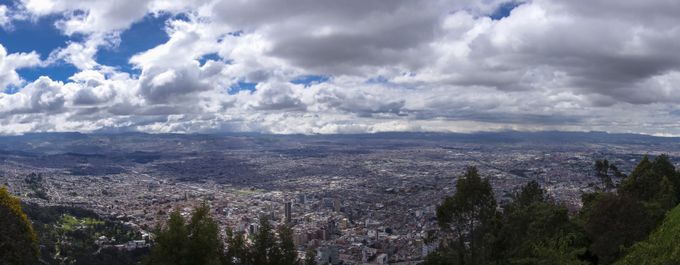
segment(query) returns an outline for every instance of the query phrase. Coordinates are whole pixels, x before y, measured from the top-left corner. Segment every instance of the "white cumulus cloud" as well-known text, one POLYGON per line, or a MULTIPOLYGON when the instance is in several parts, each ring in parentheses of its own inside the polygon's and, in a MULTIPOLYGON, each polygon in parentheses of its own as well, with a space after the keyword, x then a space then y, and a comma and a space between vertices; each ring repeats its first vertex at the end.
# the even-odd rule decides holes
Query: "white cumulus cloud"
POLYGON ((0 45, 0 88, 14 87, 17 93, 0 93, 0 133, 18 133, 34 131, 104 131, 133 130, 152 132, 258 131, 277 133, 347 133, 393 131, 556 130, 597 130, 659 134, 680 134, 680 86, 680 4, 663 0, 637 1, 577 1, 555 0, 512 1, 465 1, 461 0, 409 1, 254 0, 250 1, 213 0, 198 1, 160 0, 126 1, 20 0, 12 10, 0 5, 0 27, 7 28, 16 20, 56 16, 55 29, 67 36, 80 36, 56 48, 43 63, 37 53, 9 53, 0 45), (98 51, 119 45, 121 34, 146 17, 164 18, 168 41, 127 58, 135 72, 129 73, 99 62, 98 51), (64 62, 75 66, 79 71, 64 83, 47 77, 25 81, 16 70, 64 62), (506 17, 491 17, 502 4, 515 6, 506 17), (290 81, 304 79, 319 80, 308 84, 296 84, 290 81))

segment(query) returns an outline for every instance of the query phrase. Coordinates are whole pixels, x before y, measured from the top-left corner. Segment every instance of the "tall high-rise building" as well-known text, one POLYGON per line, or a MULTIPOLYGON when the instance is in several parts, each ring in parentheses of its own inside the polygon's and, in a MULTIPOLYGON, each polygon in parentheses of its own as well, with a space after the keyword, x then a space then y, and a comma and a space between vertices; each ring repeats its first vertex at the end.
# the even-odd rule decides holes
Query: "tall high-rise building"
POLYGON ((306 194, 298 194, 297 197, 298 203, 303 204, 305 204, 307 200, 307 198, 306 194))
POLYGON ((286 223, 291 223, 292 219, 292 204, 290 201, 286 201, 288 202, 285 202, 284 209, 285 219, 286 223))
POLYGON ((333 207, 334 211, 339 212, 341 211, 342 204, 340 200, 337 198, 335 198, 333 202, 333 207))

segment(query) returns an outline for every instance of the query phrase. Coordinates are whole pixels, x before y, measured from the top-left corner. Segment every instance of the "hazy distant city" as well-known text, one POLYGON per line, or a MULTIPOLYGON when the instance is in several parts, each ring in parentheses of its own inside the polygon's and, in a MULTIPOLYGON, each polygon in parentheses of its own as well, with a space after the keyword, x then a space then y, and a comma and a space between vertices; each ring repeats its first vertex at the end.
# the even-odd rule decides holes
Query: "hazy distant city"
POLYGON ((177 207, 187 216, 195 206, 207 203, 222 228, 229 227, 249 235, 257 231, 258 217, 264 214, 274 223, 290 222, 293 226, 295 244, 302 253, 308 244, 319 245, 321 254, 352 264, 383 258, 391 263, 420 261, 439 244, 432 239, 437 230, 435 210, 442 198, 453 194, 456 178, 469 166, 476 166, 483 177, 490 179, 499 202, 507 201, 516 189, 530 180, 536 180, 557 200, 575 210, 581 206, 580 194, 603 187, 593 170, 593 160, 606 158, 626 174, 646 155, 668 154, 676 165, 680 156, 680 143, 677 139, 625 134, 547 132, 535 133, 505 132, 468 134, 400 133, 341 135, 277 135, 243 134, 208 135, 150 134, 89 134, 63 133, 0 137, 0 182, 25 201, 45 205, 79 206, 125 223, 147 237, 151 229, 177 207), (40 191, 30 185, 26 178, 40 178, 40 191))

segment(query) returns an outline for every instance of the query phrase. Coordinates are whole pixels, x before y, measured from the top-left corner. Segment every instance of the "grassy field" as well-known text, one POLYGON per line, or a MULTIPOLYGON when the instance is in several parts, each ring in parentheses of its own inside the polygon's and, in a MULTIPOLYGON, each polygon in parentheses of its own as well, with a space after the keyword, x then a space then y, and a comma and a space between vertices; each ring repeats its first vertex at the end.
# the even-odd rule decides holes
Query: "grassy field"
POLYGON ((59 222, 59 226, 63 231, 70 232, 80 229, 88 227, 93 227, 99 225, 103 225, 104 223, 103 221, 92 218, 87 217, 79 219, 74 216, 68 214, 64 214, 59 222))
POLYGON ((655 232, 651 234, 647 240, 638 243, 634 245, 628 255, 616 263, 616 265, 665 265, 680 264, 680 206, 676 206, 672 211, 670 211, 662 224, 655 232))

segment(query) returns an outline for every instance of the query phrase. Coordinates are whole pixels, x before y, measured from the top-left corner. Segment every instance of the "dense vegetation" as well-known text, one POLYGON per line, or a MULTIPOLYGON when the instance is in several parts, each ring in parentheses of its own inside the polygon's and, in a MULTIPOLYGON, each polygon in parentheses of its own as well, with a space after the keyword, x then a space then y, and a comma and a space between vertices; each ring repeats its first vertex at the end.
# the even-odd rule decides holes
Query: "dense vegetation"
MULTIPOLYGON (((282 225, 275 234, 268 219, 264 216, 260 218, 259 229, 248 241, 242 233, 235 233, 228 228, 224 240, 220 235, 218 225, 210 216, 210 212, 208 206, 202 206, 195 209, 190 219, 186 222, 177 210, 171 213, 167 224, 158 227, 155 232, 156 237, 155 244, 145 263, 151 265, 155 264, 164 265, 264 265, 295 265, 300 264, 292 237, 292 232, 288 226, 282 225), (227 245, 225 250, 225 240, 227 245)), ((314 261, 309 256, 308 259, 314 261)))
POLYGON ((680 231, 680 206, 676 206, 667 216, 664 221, 655 232, 650 235, 648 239, 637 243, 632 247, 627 255, 619 261, 614 264, 619 265, 644 265, 667 264, 680 264, 680 231))
POLYGON ((133 229, 117 221, 103 219, 93 212, 88 210, 76 207, 55 206, 43 207, 32 204, 21 204, 20 200, 8 194, 7 190, 3 186, 0 190, 0 221, 0 264, 137 264, 148 250, 140 249, 133 251, 121 250, 111 246, 115 244, 121 244, 136 239, 140 239, 141 235, 133 229), (107 238, 108 247, 101 246, 95 243, 102 236, 107 238))
POLYGON ((582 195, 583 208, 578 212, 570 214, 567 208, 551 199, 537 182, 530 182, 514 195, 512 202, 498 208, 490 183, 481 178, 474 167, 468 169, 457 181, 455 195, 445 198, 437 210, 437 219, 444 238, 438 250, 427 257, 425 264, 612 264, 630 252, 629 256, 619 262, 623 264, 636 264, 641 259, 656 260, 644 264, 674 264, 678 262, 665 262, 679 256, 680 248, 670 242, 675 239, 664 233, 680 229, 678 213, 671 214, 663 225, 646 242, 636 243, 643 240, 659 226, 668 211, 674 207, 680 199, 680 176, 667 156, 662 155, 653 160, 645 157, 627 177, 605 159, 595 162, 595 170, 604 187, 600 191, 582 195), (669 252, 654 259, 644 255, 659 255, 664 251, 669 252), (612 177, 621 181, 618 190, 612 177))
POLYGON ((148 250, 140 249, 129 251, 113 247, 112 245, 123 244, 136 239, 141 239, 141 235, 136 231, 120 222, 104 219, 93 212, 78 207, 40 207, 33 205, 26 205, 26 212, 33 221, 33 225, 38 233, 41 247, 41 260, 43 264, 136 264, 148 250), (99 238, 104 238, 105 245, 96 243, 103 240, 99 238))
POLYGON ((11 196, 5 187, 0 187, 0 263, 5 264, 33 264, 37 262, 38 258, 38 244, 37 237, 28 218, 22 209, 21 204, 19 199, 11 196))
POLYGON ((248 265, 252 264, 279 265, 316 264, 314 252, 310 250, 304 260, 299 260, 296 248, 293 242, 291 229, 287 226, 281 226, 275 231, 266 217, 260 218, 259 229, 250 239, 242 233, 236 233, 228 229, 223 237, 207 206, 196 208, 188 221, 184 220, 178 211, 172 212, 167 224, 159 226, 155 232, 156 237, 154 246, 149 255, 145 249, 137 249, 133 251, 121 250, 114 247, 103 247, 95 242, 102 237, 108 240, 107 245, 121 244, 141 237, 139 233, 119 222, 103 219, 91 211, 76 207, 42 207, 32 204, 21 205, 19 199, 11 196, 4 187, 0 189, 0 216, 8 218, 0 218, 0 264, 138 264, 142 259, 145 264, 220 265, 248 265))

